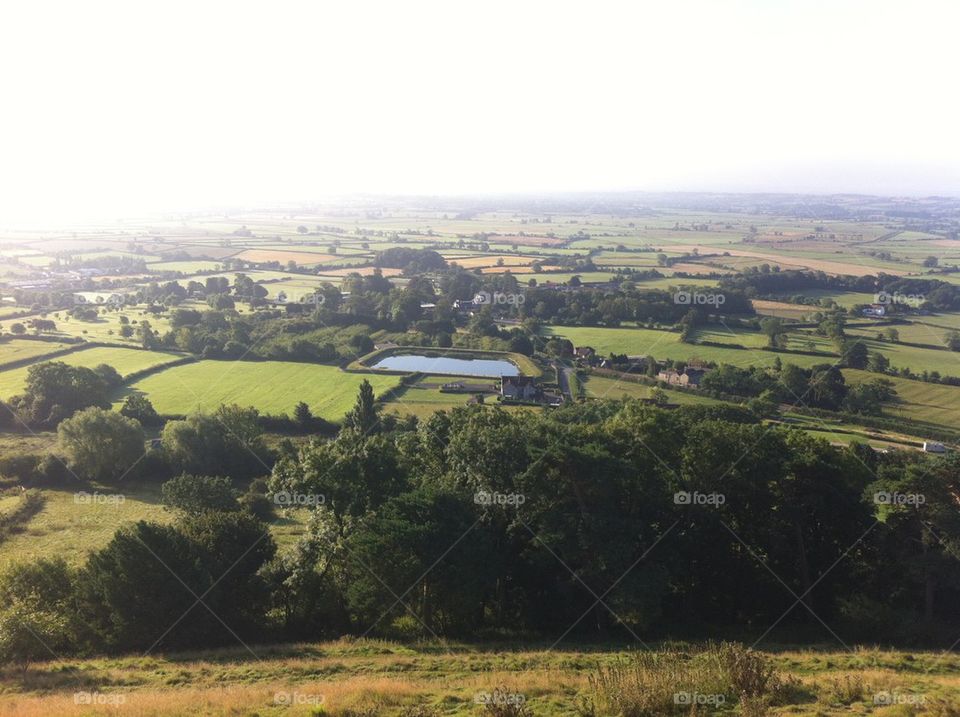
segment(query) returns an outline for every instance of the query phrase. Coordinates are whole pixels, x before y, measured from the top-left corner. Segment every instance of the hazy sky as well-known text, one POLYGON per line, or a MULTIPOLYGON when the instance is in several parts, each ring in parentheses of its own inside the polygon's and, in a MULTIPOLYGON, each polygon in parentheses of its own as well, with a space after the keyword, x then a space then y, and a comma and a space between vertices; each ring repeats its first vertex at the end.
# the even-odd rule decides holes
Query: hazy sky
POLYGON ((0 219, 131 214, 141 210, 316 198, 325 194, 354 192, 439 193, 617 189, 844 191, 960 194, 957 31, 960 9, 958 2, 809 0, 606 2, 419 0, 312 2, 171 1, 57 2, 30 1, 4 4, 0 12, 0 219))

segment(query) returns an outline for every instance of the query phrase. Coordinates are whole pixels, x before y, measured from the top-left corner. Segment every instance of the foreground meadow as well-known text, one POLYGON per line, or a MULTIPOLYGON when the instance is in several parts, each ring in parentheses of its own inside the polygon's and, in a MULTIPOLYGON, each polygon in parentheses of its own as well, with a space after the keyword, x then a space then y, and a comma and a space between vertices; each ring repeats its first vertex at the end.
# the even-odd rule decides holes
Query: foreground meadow
POLYGON ((859 648, 847 653, 833 649, 773 649, 755 654, 741 647, 672 644, 644 650, 559 647, 555 649, 432 643, 411 645, 362 639, 326 643, 114 658, 59 660, 3 672, 0 715, 79 715, 102 714, 165 715, 297 715, 433 717, 463 715, 691 715, 695 714, 794 715, 956 715, 960 709, 960 658, 952 653, 895 651, 859 648))

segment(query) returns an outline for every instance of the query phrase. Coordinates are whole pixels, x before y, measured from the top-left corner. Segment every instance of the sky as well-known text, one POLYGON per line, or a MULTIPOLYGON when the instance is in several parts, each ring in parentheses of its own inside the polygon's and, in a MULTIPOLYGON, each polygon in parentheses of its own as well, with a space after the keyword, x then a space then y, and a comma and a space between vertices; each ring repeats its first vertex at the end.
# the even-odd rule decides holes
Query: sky
POLYGON ((311 200, 348 193, 445 194, 626 190, 843 192, 960 195, 956 32, 960 3, 935 1, 635 0, 631 2, 540 0, 350 1, 136 0, 122 2, 5 2, 0 10, 0 222, 114 218, 142 212, 311 200))

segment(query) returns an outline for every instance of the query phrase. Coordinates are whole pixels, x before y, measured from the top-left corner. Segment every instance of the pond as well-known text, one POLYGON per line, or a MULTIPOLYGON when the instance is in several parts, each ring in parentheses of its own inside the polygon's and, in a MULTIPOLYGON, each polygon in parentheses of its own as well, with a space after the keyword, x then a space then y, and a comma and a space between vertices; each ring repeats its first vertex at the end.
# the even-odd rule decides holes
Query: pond
POLYGON ((521 373, 516 365, 509 361, 501 359, 485 359, 453 358, 446 356, 431 356, 420 354, 395 354, 382 359, 372 366, 372 368, 400 371, 486 377, 517 376, 521 373))

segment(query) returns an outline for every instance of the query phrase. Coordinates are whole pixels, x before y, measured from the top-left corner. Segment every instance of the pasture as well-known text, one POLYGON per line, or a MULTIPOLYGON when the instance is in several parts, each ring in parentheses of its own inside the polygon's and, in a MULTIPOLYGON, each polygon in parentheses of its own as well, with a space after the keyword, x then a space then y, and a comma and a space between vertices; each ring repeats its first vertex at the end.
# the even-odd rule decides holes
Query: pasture
POLYGON ((10 339, 0 341, 0 365, 23 360, 38 359, 50 353, 71 347, 72 345, 67 343, 24 339, 10 339))
POLYGON ((123 389, 117 397, 118 402, 129 392, 141 392, 149 398, 158 412, 165 415, 185 415, 199 410, 212 411, 222 404, 235 404, 252 407, 269 414, 291 414, 297 403, 303 401, 309 405, 314 415, 332 421, 340 421, 354 404, 360 383, 365 379, 369 380, 377 396, 399 384, 400 377, 373 373, 345 372, 334 366, 306 363, 274 361, 227 361, 203 360, 194 363, 173 367, 138 380, 123 389))
MULTIPOLYGON (((122 376, 182 359, 185 355, 171 352, 115 347, 93 347, 77 351, 53 359, 73 366, 93 368, 101 364, 107 364, 116 369, 122 376)), ((0 372, 0 398, 7 399, 22 392, 26 384, 29 366, 24 366, 0 372)))
MULTIPOLYGON (((766 351, 759 348, 725 348, 721 346, 707 346, 680 342, 680 332, 640 328, 609 328, 587 327, 545 326, 542 330, 543 335, 564 337, 572 341, 575 346, 592 346, 601 356, 613 353, 631 356, 643 356, 650 355, 660 361, 670 359, 687 361, 693 359, 729 364, 741 367, 772 365, 778 355, 783 363, 792 363, 804 367, 832 361, 831 357, 813 356, 796 353, 766 351)), ((739 339, 748 336, 750 341, 756 343, 760 334, 731 334, 714 328, 710 335, 725 343, 740 343, 739 339)))

